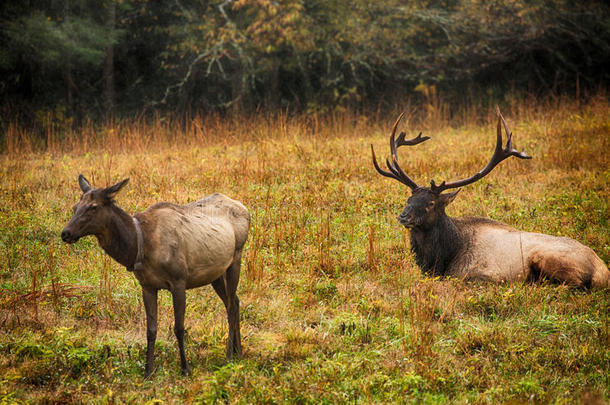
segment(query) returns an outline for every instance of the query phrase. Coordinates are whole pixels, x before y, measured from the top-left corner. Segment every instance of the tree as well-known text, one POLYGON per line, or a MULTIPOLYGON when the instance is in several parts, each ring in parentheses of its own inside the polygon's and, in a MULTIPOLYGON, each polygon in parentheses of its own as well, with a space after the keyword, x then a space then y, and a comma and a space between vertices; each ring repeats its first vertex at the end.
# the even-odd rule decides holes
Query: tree
POLYGON ((62 103, 73 110, 76 106, 75 98, 85 98, 92 93, 96 75, 102 66, 108 48, 117 42, 118 33, 115 29, 97 20, 97 17, 86 1, 75 1, 60 7, 53 7, 53 4, 47 4, 47 8, 34 9, 5 6, 2 13, 3 21, 2 37, 7 45, 3 48, 1 68, 6 74, 2 84, 5 89, 16 90, 11 96, 27 103, 53 106, 62 103), (55 83, 63 83, 64 91, 60 91, 55 83), (62 101, 57 94, 64 94, 62 101), (19 89, 29 89, 25 93, 19 89))
POLYGON ((0 89, 4 105, 19 106, 22 112, 66 106, 69 112, 103 118, 114 113, 129 115, 153 108, 173 112, 216 109, 294 108, 305 110, 318 110, 383 103, 391 106, 394 99, 434 85, 445 97, 461 102, 464 93, 495 91, 499 97, 509 88, 540 91, 571 91, 575 82, 590 87, 609 84, 610 74, 605 66, 610 64, 610 7, 604 2, 574 2, 570 0, 419 0, 414 2, 355 0, 180 0, 165 2, 145 0, 106 0, 102 3, 86 0, 30 4, 11 0, 1 3, 0 89))

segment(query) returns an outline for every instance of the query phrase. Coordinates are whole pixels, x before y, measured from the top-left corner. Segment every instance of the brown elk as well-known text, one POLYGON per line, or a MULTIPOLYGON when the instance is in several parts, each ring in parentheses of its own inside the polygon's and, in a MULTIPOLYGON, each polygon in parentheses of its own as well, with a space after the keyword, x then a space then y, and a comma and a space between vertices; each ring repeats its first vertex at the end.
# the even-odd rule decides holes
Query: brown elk
POLYGON ((404 132, 395 137, 396 130, 402 115, 397 120, 393 127, 390 137, 391 160, 385 160, 389 171, 379 168, 372 144, 371 148, 374 166, 381 175, 397 180, 410 188, 412 193, 404 210, 398 218, 399 222, 410 230, 411 247, 418 265, 424 273, 443 276, 451 276, 467 280, 480 280, 498 282, 537 280, 542 278, 569 285, 587 287, 610 287, 610 273, 604 262, 588 247, 572 239, 516 230, 506 225, 489 219, 476 217, 450 218, 445 212, 445 207, 454 200, 461 187, 475 182, 491 172, 495 166, 511 156, 523 159, 530 159, 528 155, 512 148, 512 135, 498 108, 497 141, 492 158, 482 170, 468 178, 451 182, 442 182, 437 186, 433 180, 430 187, 420 187, 402 170, 398 163, 397 150, 400 146, 414 146, 430 138, 421 135, 406 141, 404 132), (502 125, 507 135, 506 146, 502 147, 502 125), (456 192, 446 193, 442 191, 457 188, 456 192))
POLYGON ((157 331, 157 292, 161 289, 169 290, 172 295, 175 321, 174 330, 178 343, 182 375, 190 373, 184 350, 184 322, 186 298, 186 290, 210 284, 226 306, 229 329, 226 358, 232 359, 234 355, 241 356, 241 343, 239 323, 239 301, 236 291, 239 279, 242 250, 247 238, 250 219, 247 209, 240 203, 218 193, 213 194, 195 202, 182 206, 164 202, 155 204, 143 212, 131 216, 115 204, 114 198, 129 179, 106 188, 93 189, 83 175, 79 175, 78 181, 83 194, 73 209, 74 215, 61 233, 62 240, 70 244, 87 235, 95 235, 100 245, 112 258, 132 272, 141 284, 147 323, 147 348, 145 374, 148 378, 154 368, 154 347, 157 331))

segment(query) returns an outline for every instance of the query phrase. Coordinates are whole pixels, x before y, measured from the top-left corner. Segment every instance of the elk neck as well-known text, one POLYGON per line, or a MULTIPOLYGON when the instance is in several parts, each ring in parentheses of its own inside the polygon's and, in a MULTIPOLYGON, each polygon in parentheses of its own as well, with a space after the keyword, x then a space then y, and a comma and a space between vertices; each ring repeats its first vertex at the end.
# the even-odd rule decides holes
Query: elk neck
POLYGON ((111 206, 112 213, 106 223, 103 231, 99 234, 95 235, 104 251, 120 264, 126 267, 129 271, 133 271, 135 265, 138 257, 138 232, 133 217, 114 204, 111 206))
POLYGON ((443 276, 448 272, 450 264, 459 252, 463 244, 461 233, 452 219, 443 212, 433 224, 425 227, 421 226, 415 227, 411 229, 411 249, 415 256, 416 262, 423 272, 429 274, 443 276))

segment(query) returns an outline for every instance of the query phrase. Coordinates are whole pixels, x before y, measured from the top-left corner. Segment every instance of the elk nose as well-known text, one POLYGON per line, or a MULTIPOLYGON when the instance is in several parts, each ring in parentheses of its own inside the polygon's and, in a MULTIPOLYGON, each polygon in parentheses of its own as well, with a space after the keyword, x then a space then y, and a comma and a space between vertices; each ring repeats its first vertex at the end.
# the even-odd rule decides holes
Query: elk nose
POLYGON ((398 216, 398 221, 402 224, 404 225, 410 223, 412 220, 412 215, 404 212, 398 216))
POLYGON ((61 239, 65 242, 69 242, 69 241, 71 238, 71 236, 69 232, 65 230, 64 229, 61 233, 61 239))

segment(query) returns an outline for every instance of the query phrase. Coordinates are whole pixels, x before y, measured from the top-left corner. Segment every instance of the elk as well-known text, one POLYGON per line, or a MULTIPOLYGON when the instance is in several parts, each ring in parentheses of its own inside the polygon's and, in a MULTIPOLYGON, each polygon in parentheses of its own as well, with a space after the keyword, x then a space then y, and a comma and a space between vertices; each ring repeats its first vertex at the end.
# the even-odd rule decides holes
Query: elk
POLYGON ((223 302, 226 308, 229 328, 226 356, 228 360, 242 355, 239 321, 239 301, 236 291, 239 279, 242 250, 246 241, 250 222, 249 212, 241 203, 217 193, 183 206, 165 202, 154 204, 144 211, 131 216, 115 204, 114 197, 127 183, 129 178, 106 188, 94 189, 82 174, 77 179, 83 193, 78 203, 73 207, 74 215, 61 233, 62 240, 71 244, 88 235, 94 235, 105 252, 135 275, 141 286, 146 315, 147 341, 145 376, 150 376, 154 369, 154 348, 157 332, 157 294, 160 289, 169 290, 172 294, 175 323, 174 331, 178 344, 182 376, 190 373, 184 349, 184 324, 186 297, 186 290, 210 284, 223 302))
POLYGON ((398 221, 410 231, 411 248, 417 264, 424 273, 436 276, 449 276, 467 280, 479 280, 497 283, 545 279, 574 286, 588 287, 610 287, 610 273, 604 262, 588 247, 572 239, 516 230, 506 225, 486 218, 474 217, 452 218, 445 213, 445 209, 455 198, 462 187, 475 182, 488 174, 502 161, 512 156, 521 159, 531 159, 526 153, 515 150, 512 145, 512 134, 498 108, 497 141, 492 157, 483 169, 470 177, 460 180, 436 184, 432 180, 429 187, 421 187, 405 173, 398 164, 397 149, 402 146, 414 146, 431 138, 419 134, 411 139, 405 139, 404 131, 395 137, 397 127, 404 114, 400 115, 393 127, 390 137, 391 160, 386 158, 387 171, 379 167, 372 144, 371 148, 374 168, 383 176, 395 179, 410 188, 412 192, 403 211, 398 217, 398 221), (506 146, 502 147, 502 125, 507 137, 506 146), (451 189, 458 189, 453 192, 442 193, 451 189))

